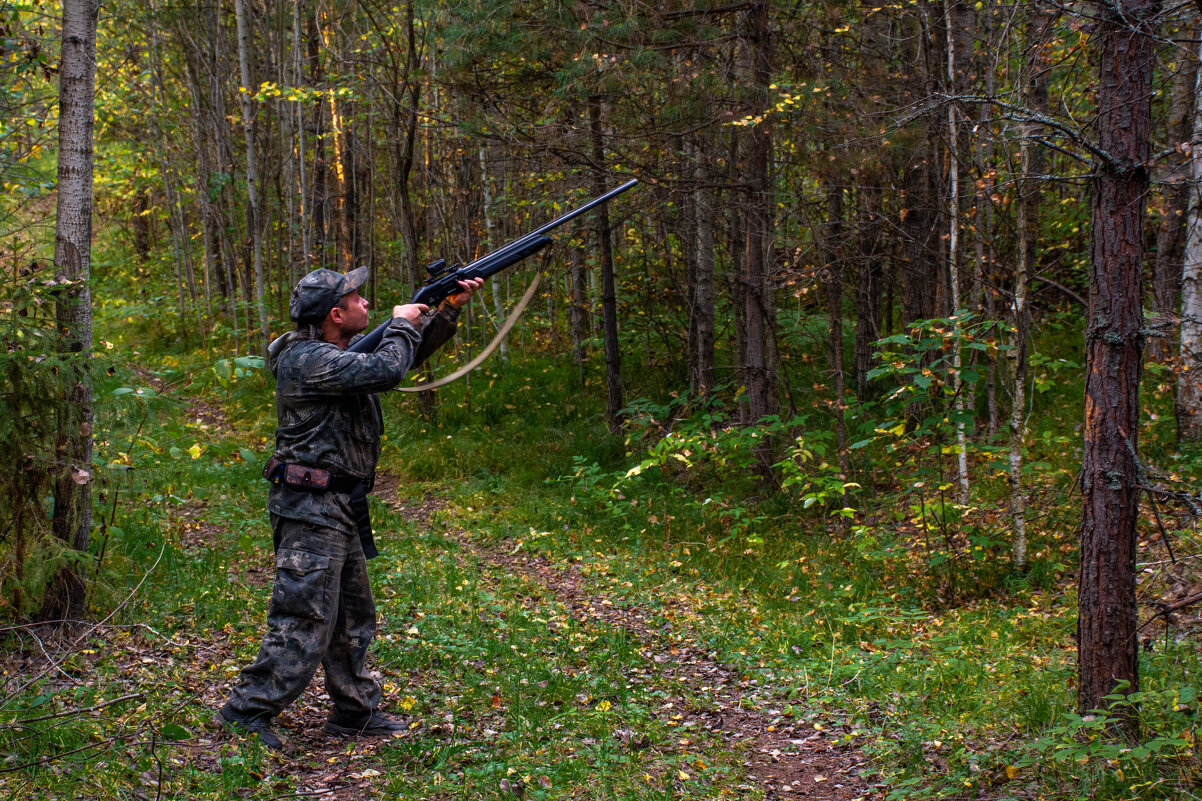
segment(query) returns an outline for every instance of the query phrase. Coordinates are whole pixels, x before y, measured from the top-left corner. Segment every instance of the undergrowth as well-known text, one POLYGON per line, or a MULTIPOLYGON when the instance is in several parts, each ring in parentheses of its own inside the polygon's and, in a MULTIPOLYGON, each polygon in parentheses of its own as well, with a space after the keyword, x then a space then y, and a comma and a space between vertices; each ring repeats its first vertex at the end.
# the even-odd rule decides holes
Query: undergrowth
MULTIPOLYGON (((1188 799, 1200 780, 1195 709, 1199 662, 1197 636, 1167 612, 1148 624, 1141 655, 1140 740, 1116 744, 1107 728, 1121 707, 1074 715, 1076 534, 1074 390, 1057 389, 1079 365, 1070 359, 1032 361, 1045 413, 1034 419, 1028 463, 1032 566, 1022 575, 1009 570, 1005 482, 993 442, 973 449, 974 503, 959 505, 946 466, 955 420, 949 413, 885 428, 880 407, 867 404, 847 410, 854 455, 847 475, 839 468, 829 407, 783 413, 756 430, 737 426, 737 407, 655 391, 630 404, 622 437, 604 433, 597 366, 583 371, 550 354, 493 362, 440 394, 436 417, 423 417, 411 397, 386 398, 384 466, 412 508, 437 499, 424 519, 374 504, 383 555, 371 564, 381 623, 372 663, 383 675, 389 708, 412 722, 408 734, 375 748, 305 739, 318 752, 282 759, 210 729, 211 712, 257 648, 269 590, 272 557, 259 468, 269 451, 274 422, 270 382, 256 358, 182 349, 112 365, 96 384, 98 489, 90 566, 94 625, 50 640, 37 628, 9 628, 0 713, 4 791, 38 798, 267 797, 315 792, 327 772, 398 798, 756 798, 763 791, 743 785, 741 754, 706 733, 684 732, 658 712, 666 695, 688 689, 657 684, 635 641, 620 629, 583 626, 545 589, 481 564, 471 542, 576 564, 592 592, 646 611, 651 627, 671 620, 675 645, 697 645, 772 690, 782 721, 845 720, 844 742, 871 756, 870 780, 891 801, 923 798, 1188 799), (761 437, 774 441, 781 487, 766 492, 747 469, 761 437)), ((1141 523, 1141 594, 1150 605, 1170 586, 1189 587, 1198 543, 1185 502, 1161 497, 1161 521, 1141 523)), ((1147 453, 1167 486, 1187 486, 1197 461, 1166 446, 1163 375, 1148 371, 1147 453)), ((314 727, 297 712, 284 727, 304 737, 314 727)))

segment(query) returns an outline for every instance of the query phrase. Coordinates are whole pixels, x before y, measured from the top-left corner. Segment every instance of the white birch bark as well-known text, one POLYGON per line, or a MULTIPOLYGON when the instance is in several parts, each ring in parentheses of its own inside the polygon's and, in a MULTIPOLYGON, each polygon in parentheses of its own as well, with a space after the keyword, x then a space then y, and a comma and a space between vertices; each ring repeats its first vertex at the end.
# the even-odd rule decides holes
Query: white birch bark
MULTIPOLYGON (((1202 151, 1202 70, 1199 70, 1195 86, 1195 112, 1193 124, 1190 184, 1181 289, 1180 362, 1177 392, 1177 424, 1179 440, 1192 442, 1202 439, 1202 151)), ((1202 44, 1198 52, 1202 58, 1202 44)))
POLYGON ((1018 262, 1015 279, 1013 313, 1015 330, 1013 356, 1014 368, 1010 422, 1009 461, 1009 502, 1013 529, 1011 544, 1012 566, 1019 571, 1025 570, 1027 559, 1027 542, 1025 522, 1025 501, 1023 493, 1022 469, 1026 414, 1025 384, 1027 373, 1027 290, 1031 268, 1031 206, 1033 193, 1038 191, 1031 178, 1030 125, 1020 142, 1020 168, 1021 174, 1017 214, 1018 262))
MULTIPOLYGON (((483 200, 483 212, 485 224, 485 241, 483 249, 486 252, 498 247, 495 236, 495 229, 492 193, 487 164, 487 158, 485 148, 481 147, 479 151, 483 200)), ((500 291, 502 285, 500 281, 490 281, 497 327, 505 320, 503 300, 500 291)), ((506 341, 502 340, 499 347, 499 355, 503 363, 509 363, 509 351, 506 341)))
MULTIPOLYGON (((959 251, 960 203, 958 135, 955 104, 948 103, 949 165, 949 228, 948 265, 950 273, 951 302, 953 315, 958 315, 961 305, 958 257, 959 251)), ((962 350, 959 335, 953 338, 953 410, 957 417, 955 424, 957 447, 957 467, 960 504, 967 505, 969 501, 969 479, 967 455, 967 433, 962 419, 965 409, 961 376, 962 350)), ((945 15, 947 27, 947 75, 949 91, 954 93, 956 84, 955 71, 956 67, 955 32, 953 28, 953 0, 945 0, 945 15)), ((958 334, 960 325, 957 318, 954 324, 958 334)))

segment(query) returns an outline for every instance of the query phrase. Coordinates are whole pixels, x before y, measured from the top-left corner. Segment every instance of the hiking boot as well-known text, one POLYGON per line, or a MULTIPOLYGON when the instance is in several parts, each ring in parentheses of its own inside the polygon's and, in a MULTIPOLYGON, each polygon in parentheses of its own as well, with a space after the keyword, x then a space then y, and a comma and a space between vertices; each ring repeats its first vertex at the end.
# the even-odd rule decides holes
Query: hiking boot
POLYGON ((274 751, 284 750, 285 742, 271 727, 269 718, 263 715, 251 717, 235 712, 226 705, 215 713, 214 720, 219 727, 239 735, 256 735, 265 747, 274 751))
POLYGON ((375 710, 369 716, 356 720, 335 711, 328 719, 323 728, 324 732, 331 735, 352 736, 385 736, 405 731, 408 727, 399 720, 375 710))

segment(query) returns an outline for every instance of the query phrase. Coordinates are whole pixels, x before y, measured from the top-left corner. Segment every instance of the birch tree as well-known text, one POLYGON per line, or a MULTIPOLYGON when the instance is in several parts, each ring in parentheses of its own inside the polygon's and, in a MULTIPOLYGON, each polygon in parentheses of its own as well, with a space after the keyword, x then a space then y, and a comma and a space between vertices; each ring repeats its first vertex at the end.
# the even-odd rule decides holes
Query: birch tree
MULTIPOLYGON (((89 362, 93 344, 90 279, 90 251, 92 231, 94 88, 98 0, 62 0, 62 45, 59 92, 58 170, 54 259, 56 281, 61 285, 56 307, 57 350, 64 362, 63 394, 58 407, 53 525, 54 534, 74 551, 87 551, 91 520, 92 450, 92 391, 89 362)), ((63 568, 48 589, 42 615, 44 619, 79 619, 85 611, 85 584, 77 564, 63 568)))
MULTIPOLYGON (((1179 441, 1195 442, 1202 438, 1202 337, 1202 154, 1194 152, 1191 159, 1186 234, 1181 282, 1180 364, 1177 383, 1177 431, 1179 441)), ((1195 104, 1192 143, 1197 147, 1202 138, 1202 69, 1196 72, 1195 104)))
MULTIPOLYGON (((1009 425, 1009 501, 1013 531, 1011 542, 1011 565, 1020 572, 1027 566, 1026 512, 1022 476, 1023 453, 1026 430, 1026 384, 1028 372, 1028 344, 1030 321, 1028 294, 1036 253, 1036 226, 1039 215, 1041 188, 1033 176, 1044 172, 1046 159, 1042 150, 1032 147, 1037 125, 1025 122, 1021 130, 1016 230, 1018 259, 1013 294, 1012 315, 1014 330, 1012 354, 1013 363, 1012 402, 1009 425)), ((1036 5, 1027 24, 1026 56, 1020 89, 1024 104, 1034 111, 1043 112, 1047 105, 1046 62, 1042 46, 1052 19, 1050 9, 1036 5)))

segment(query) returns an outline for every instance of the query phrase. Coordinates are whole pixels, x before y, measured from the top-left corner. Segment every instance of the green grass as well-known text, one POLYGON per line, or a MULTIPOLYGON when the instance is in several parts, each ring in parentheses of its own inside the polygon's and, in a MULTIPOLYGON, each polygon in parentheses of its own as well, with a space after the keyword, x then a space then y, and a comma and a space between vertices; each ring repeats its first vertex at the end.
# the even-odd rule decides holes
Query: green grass
MULTIPOLYGON (((422 525, 375 504, 382 556, 371 564, 381 626, 371 657, 384 678, 389 707, 413 723, 407 734, 374 751, 349 744, 337 756, 385 796, 406 799, 496 798, 587 799, 755 798, 761 790, 744 787, 743 753, 701 731, 684 732, 666 704, 671 697, 702 708, 714 702, 685 682, 669 680, 630 631, 595 620, 577 620, 548 589, 481 558, 480 548, 533 553, 576 567, 588 593, 646 611, 648 631, 664 631, 662 647, 699 648, 759 683, 744 703, 779 709, 781 720, 818 726, 846 718, 846 741, 864 750, 890 799, 1037 796, 1051 801, 1188 798, 1199 780, 1193 693, 1201 668, 1196 637, 1162 637, 1141 656, 1143 740, 1118 747, 1102 734, 1105 717, 1074 717, 1076 500, 1072 495, 1079 384, 1066 385, 1071 368, 1045 365, 1032 439, 1032 570, 1022 577, 1008 571, 1004 480, 980 457, 973 510, 954 510, 954 532, 927 531, 917 513, 913 453, 857 450, 860 512, 847 530, 829 516, 829 498, 806 507, 804 487, 767 497, 745 476, 746 443, 737 434, 681 462, 667 455, 642 468, 665 416, 689 408, 683 400, 640 404, 641 421, 620 438, 605 434, 598 365, 589 365, 582 389, 577 368, 564 357, 516 354, 441 392, 435 420, 421 417, 412 396, 389 396, 383 468, 401 479, 401 500, 440 499, 432 519, 422 525)), ((0 790, 33 798, 126 798, 138 792, 167 797, 266 799, 303 791, 301 775, 322 773, 318 758, 283 763, 250 743, 231 742, 205 727, 213 707, 258 646, 269 589, 248 579, 270 575, 270 537, 258 469, 270 446, 273 422, 270 382, 259 370, 231 378, 217 363, 230 353, 179 351, 110 362, 96 390, 98 485, 93 615, 106 622, 79 642, 38 640, 28 628, 9 631, 0 731, 0 790)), ((1162 377, 1149 370, 1148 458, 1187 478, 1199 460, 1169 447, 1162 377)), ((154 333, 154 299, 101 307, 100 327, 122 330, 115 353, 154 333)), ((830 424, 819 413, 785 435, 821 447, 830 424)), ((818 450, 799 467, 817 481, 831 473, 818 450)), ((659 398, 654 371, 636 371, 632 384, 659 398)), ((1180 552, 1197 552, 1197 534, 1172 528, 1180 552)), ((1162 546, 1149 537, 1144 554, 1163 560, 1162 546)), ((674 431, 705 439, 678 419, 674 431)))

